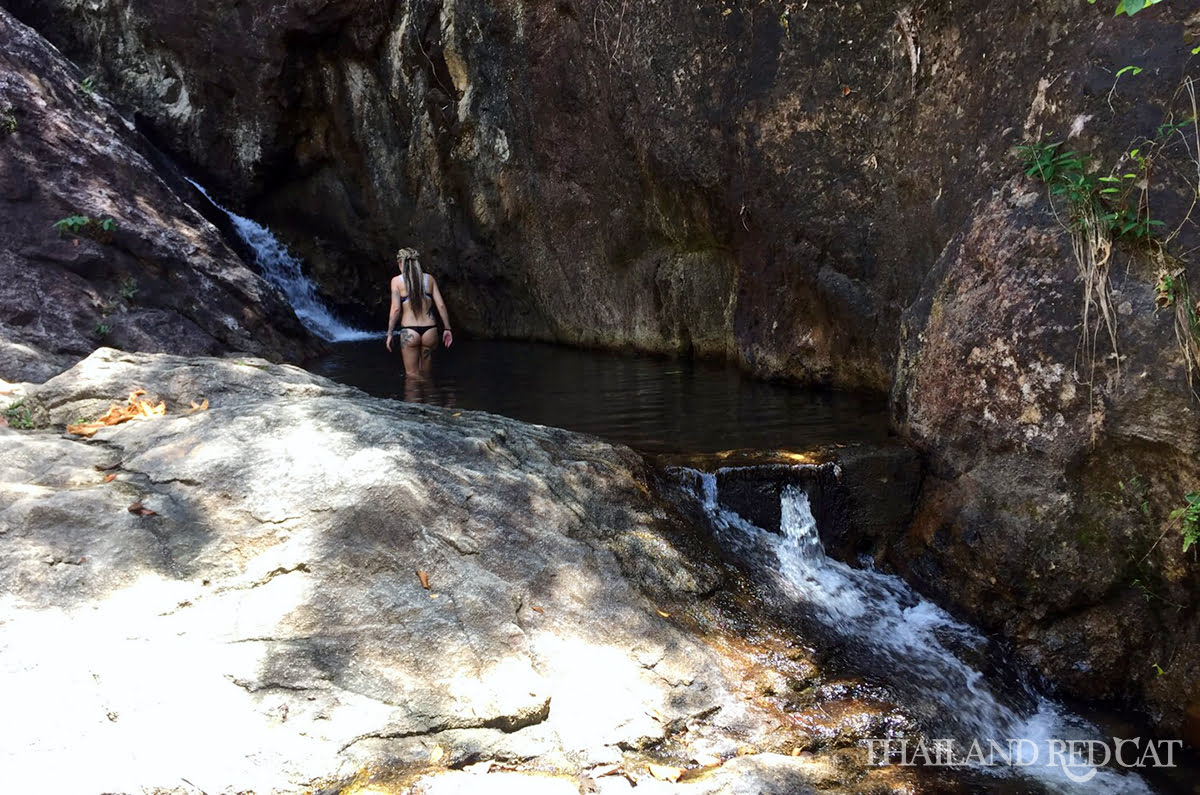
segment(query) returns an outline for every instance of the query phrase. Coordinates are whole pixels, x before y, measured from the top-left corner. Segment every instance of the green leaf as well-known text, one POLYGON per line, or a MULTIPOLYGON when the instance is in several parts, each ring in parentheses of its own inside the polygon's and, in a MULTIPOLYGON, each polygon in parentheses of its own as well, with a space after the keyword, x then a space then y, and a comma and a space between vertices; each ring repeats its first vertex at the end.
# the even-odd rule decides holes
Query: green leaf
POLYGON ((1117 78, 1121 77, 1124 73, 1132 71, 1133 75, 1135 76, 1141 73, 1142 68, 1137 66, 1129 65, 1124 67, 1117 72, 1115 76, 1117 78))

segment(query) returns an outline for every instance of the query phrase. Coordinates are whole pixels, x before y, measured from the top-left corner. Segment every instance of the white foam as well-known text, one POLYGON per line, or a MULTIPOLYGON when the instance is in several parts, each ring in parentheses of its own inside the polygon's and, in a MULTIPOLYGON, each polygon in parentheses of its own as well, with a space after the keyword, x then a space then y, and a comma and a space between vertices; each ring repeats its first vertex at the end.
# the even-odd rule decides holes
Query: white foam
POLYGON ((300 261, 264 226, 230 211, 215 201, 200 185, 189 179, 188 181, 214 205, 229 217, 237 234, 254 253, 256 263, 267 281, 282 293, 304 326, 315 335, 329 342, 337 342, 372 339, 380 336, 379 332, 371 332, 350 327, 338 320, 320 298, 314 284, 303 272, 300 261))
POLYGON ((782 589, 811 615, 837 634, 863 646, 888 670, 897 689, 920 695, 914 709, 939 735, 953 737, 957 748, 964 751, 975 741, 988 750, 992 740, 1006 746, 1010 740, 1024 740, 1025 760, 1035 764, 983 766, 979 769, 997 775, 1020 775, 1031 778, 1048 791, 1068 793, 1084 792, 1117 795, 1151 792, 1138 775, 1089 765, 1085 760, 1065 754, 1057 743, 1068 740, 1104 740, 1097 728, 1031 689, 1021 695, 1036 707, 1027 715, 998 699, 994 684, 960 657, 958 653, 982 654, 987 641, 976 629, 953 618, 941 608, 917 594, 900 578, 869 569, 856 569, 826 557, 806 493, 794 485, 782 489, 780 533, 768 532, 720 505, 715 474, 694 472, 701 502, 720 536, 738 535, 775 554, 782 589))

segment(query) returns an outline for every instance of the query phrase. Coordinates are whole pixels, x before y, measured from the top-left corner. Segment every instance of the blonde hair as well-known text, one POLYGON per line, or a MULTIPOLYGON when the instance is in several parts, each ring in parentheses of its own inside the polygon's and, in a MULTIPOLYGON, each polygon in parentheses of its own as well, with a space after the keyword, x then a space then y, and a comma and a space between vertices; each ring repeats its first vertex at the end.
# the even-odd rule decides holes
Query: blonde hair
POLYGON ((420 317, 426 313, 427 298, 424 288, 424 274, 419 261, 419 252, 413 248, 401 248, 396 253, 397 262, 404 280, 410 305, 416 316, 420 317))

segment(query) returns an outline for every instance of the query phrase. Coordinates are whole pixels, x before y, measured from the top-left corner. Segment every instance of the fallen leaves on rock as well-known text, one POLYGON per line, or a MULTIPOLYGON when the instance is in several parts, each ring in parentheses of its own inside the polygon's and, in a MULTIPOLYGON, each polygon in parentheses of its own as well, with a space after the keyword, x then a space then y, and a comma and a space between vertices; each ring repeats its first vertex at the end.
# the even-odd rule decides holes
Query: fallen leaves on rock
POLYGON ((431 764, 436 764, 444 758, 446 752, 444 748, 439 745, 433 748, 430 754, 429 760, 431 764))
POLYGON ((205 397, 200 404, 191 400, 190 407, 186 413, 191 413, 208 410, 209 406, 209 400, 205 397))
POLYGON ((131 513, 143 516, 152 516, 157 515, 155 511, 145 507, 139 500, 130 505, 127 510, 131 513))
POLYGON ((422 570, 417 570, 416 573, 419 580, 423 588, 427 590, 430 588, 429 576, 428 573, 422 570))
POLYGON ((530 605, 531 609, 536 612, 540 614, 544 614, 544 610, 542 607, 534 605, 530 605))
POLYGON ((110 473, 104 476, 104 483, 109 483, 113 481, 117 477, 117 473, 110 473))
POLYGON ((648 769, 650 773, 654 778, 673 783, 678 782, 685 772, 682 768, 658 765, 652 763, 648 763, 648 769))
POLYGON ((130 393, 127 404, 123 406, 113 404, 104 416, 93 422, 71 424, 67 426, 67 433, 90 437, 102 428, 116 425, 135 419, 145 419, 164 416, 166 412, 165 402, 153 404, 149 401, 138 399, 146 394, 145 390, 135 389, 130 393))

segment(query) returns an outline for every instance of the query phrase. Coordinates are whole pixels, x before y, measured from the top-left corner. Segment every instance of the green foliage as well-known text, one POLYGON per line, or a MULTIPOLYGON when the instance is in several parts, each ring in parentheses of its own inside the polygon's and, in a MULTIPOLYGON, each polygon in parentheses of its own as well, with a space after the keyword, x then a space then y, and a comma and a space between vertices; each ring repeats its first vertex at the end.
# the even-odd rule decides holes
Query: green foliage
POLYGON ((59 232, 65 232, 77 234, 87 227, 91 220, 88 216, 80 215, 72 215, 56 221, 53 225, 59 232))
POLYGON ((88 75, 79 85, 79 90, 86 95, 91 95, 95 89, 95 77, 88 75))
POLYGON ((136 279, 131 276, 128 276, 121 279, 119 283, 119 296, 127 302, 131 302, 136 296, 139 290, 136 279))
POLYGON ((1190 493, 1185 496, 1186 504, 1172 511, 1169 518, 1173 521, 1181 520, 1181 531, 1183 539, 1183 550, 1185 554, 1200 538, 1200 491, 1190 493))
POLYGON ((99 322, 93 331, 101 338, 107 337, 111 330, 110 324, 99 322))
MULTIPOLYGON (((1124 14, 1131 16, 1148 7, 1157 4, 1163 0, 1119 0, 1114 12, 1114 16, 1118 16, 1124 14)), ((1095 4, 1096 0, 1087 0, 1091 4, 1095 4)))
POLYGON ((1148 484, 1144 482, 1139 474, 1135 473, 1127 480, 1118 480, 1116 491, 1105 491, 1102 495, 1114 508, 1131 512, 1143 518, 1148 519, 1151 511, 1149 499, 1149 491, 1148 484))
POLYGON ((61 234, 65 233, 79 236, 88 237, 102 243, 110 243, 117 226, 115 220, 109 217, 101 219, 94 219, 86 215, 74 214, 54 222, 53 227, 61 234))
POLYGON ((18 130, 18 123, 15 115, 11 112, 7 112, 0 115, 0 134, 8 135, 13 134, 18 130))
POLYGON ((1062 151, 1060 142, 1039 142, 1017 147, 1017 153, 1023 160, 1026 175, 1040 178, 1048 187, 1051 196, 1065 200, 1070 208, 1072 224, 1088 224, 1093 217, 1104 227, 1100 231, 1116 237, 1138 240, 1151 237, 1155 229, 1164 223, 1160 220, 1151 218, 1140 202, 1151 160, 1135 149, 1130 152, 1137 169, 1115 175, 1095 176, 1087 156, 1074 151, 1062 151))
POLYGON ((31 410, 25 403, 24 399, 16 401, 6 408, 4 415, 9 426, 16 429, 29 430, 35 428, 31 410))

